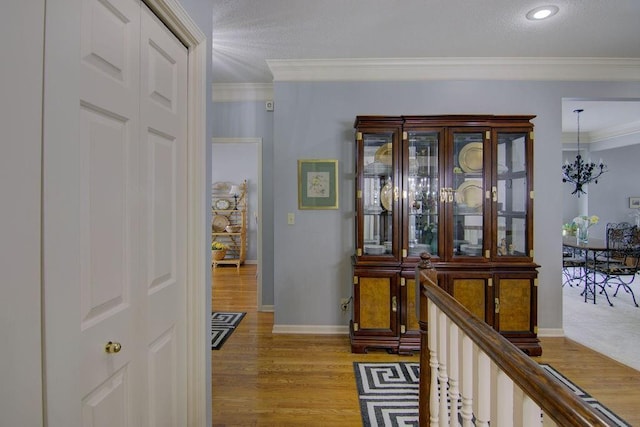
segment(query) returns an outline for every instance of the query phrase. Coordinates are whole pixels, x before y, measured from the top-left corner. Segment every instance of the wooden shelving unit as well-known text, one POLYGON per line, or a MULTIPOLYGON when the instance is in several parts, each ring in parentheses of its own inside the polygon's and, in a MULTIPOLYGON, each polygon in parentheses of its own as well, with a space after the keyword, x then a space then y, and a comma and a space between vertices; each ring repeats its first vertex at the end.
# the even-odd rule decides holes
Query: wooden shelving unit
POLYGON ((247 234, 247 183, 245 179, 240 185, 227 182, 215 182, 212 187, 212 226, 211 230, 212 242, 220 242, 227 246, 226 256, 222 259, 218 260, 212 258, 212 265, 215 269, 219 265, 228 264, 235 265, 238 269, 245 260, 246 256, 247 234))

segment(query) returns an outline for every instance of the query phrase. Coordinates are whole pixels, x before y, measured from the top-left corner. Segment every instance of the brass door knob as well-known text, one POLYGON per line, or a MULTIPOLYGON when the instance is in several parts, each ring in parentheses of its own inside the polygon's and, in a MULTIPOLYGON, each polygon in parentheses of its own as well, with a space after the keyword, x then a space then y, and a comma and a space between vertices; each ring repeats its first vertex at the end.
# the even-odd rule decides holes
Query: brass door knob
POLYGON ((106 344, 105 349, 106 353, 117 353, 121 350, 121 346, 122 347, 120 343, 110 341, 106 344))

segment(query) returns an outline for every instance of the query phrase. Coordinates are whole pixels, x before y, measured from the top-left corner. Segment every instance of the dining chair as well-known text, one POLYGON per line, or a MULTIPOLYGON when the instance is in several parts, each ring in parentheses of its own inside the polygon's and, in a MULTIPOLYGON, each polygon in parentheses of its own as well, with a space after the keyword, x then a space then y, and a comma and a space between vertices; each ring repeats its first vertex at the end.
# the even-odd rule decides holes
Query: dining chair
POLYGON ((563 248, 563 264, 562 269, 563 275, 562 286, 568 285, 572 288, 575 281, 579 283, 585 278, 585 255, 581 250, 570 248, 563 248))
POLYGON ((613 295, 615 298, 621 288, 632 297, 634 305, 639 306, 637 302, 633 291, 631 285, 640 270, 640 230, 638 226, 633 226, 627 223, 607 225, 607 250, 605 255, 586 265, 586 270, 592 270, 599 275, 600 280, 596 283, 606 295, 606 286, 610 287, 617 286, 613 295))

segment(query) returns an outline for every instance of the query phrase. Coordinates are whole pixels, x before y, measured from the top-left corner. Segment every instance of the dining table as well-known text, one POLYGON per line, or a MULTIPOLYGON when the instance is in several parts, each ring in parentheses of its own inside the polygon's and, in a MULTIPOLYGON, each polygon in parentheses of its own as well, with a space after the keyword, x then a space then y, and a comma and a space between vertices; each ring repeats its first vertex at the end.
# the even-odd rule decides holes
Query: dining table
POLYGON ((584 257, 584 267, 583 282, 584 288, 582 294, 586 303, 591 299, 595 305, 596 301, 596 287, 600 287, 600 293, 605 295, 609 305, 613 305, 611 302, 604 286, 596 280, 596 270, 588 267, 590 265, 594 266, 599 257, 607 257, 609 250, 606 240, 597 238, 590 238, 586 241, 578 241, 576 236, 563 236, 563 247, 571 249, 575 253, 582 253, 584 257))

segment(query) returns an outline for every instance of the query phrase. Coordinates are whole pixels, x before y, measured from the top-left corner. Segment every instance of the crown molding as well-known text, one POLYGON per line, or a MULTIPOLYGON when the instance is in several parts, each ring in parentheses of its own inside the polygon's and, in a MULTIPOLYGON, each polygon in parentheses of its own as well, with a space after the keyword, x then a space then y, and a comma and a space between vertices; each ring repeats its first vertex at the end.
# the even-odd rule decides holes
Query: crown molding
POLYGON ((640 133, 640 120, 632 122, 623 124, 596 131, 590 132, 590 138, 591 142, 599 142, 616 138, 623 137, 640 133))
MULTIPOLYGON (((632 122, 618 125, 594 131, 581 133, 581 143, 587 145, 606 142, 619 138, 636 135, 640 135, 640 120, 632 122)), ((577 132, 564 132, 562 135, 562 143, 565 149, 575 149, 577 137, 577 132)), ((628 145, 629 144, 624 144, 621 146, 628 145)))
POLYGON ((491 58, 469 57, 436 58, 329 59, 281 60, 266 60, 275 81, 369 81, 444 80, 532 80, 555 81, 640 81, 640 58, 589 58, 529 57, 514 58, 498 57, 491 58))
POLYGON ((273 100, 273 83, 214 83, 212 86, 212 98, 213 102, 226 102, 249 101, 264 101, 273 100))
MULTIPOLYGON (((266 60, 275 81, 405 81, 450 80, 510 80, 551 81, 619 81, 640 82, 640 58, 529 58, 411 58, 296 60, 266 60)), ((212 88, 212 102, 265 101, 273 100, 273 83, 213 83, 212 88)))

